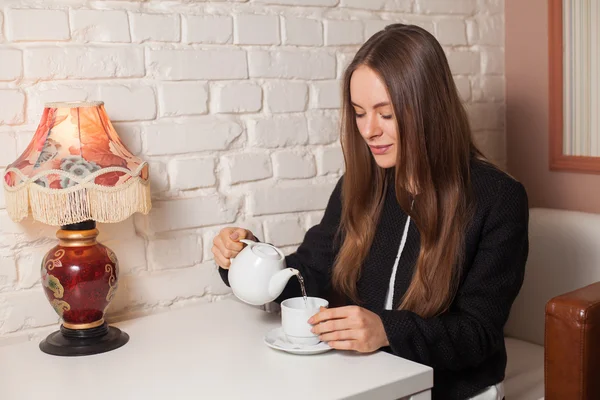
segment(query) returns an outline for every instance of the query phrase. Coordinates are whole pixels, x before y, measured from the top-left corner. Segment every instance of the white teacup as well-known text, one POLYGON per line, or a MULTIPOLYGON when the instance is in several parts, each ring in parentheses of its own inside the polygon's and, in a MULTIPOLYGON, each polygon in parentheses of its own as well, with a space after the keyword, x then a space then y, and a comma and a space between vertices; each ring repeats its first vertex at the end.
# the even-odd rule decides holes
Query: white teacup
POLYGON ((307 321, 320 310, 320 307, 327 307, 329 303, 325 299, 314 297, 308 297, 306 306, 303 297, 297 297, 284 300, 281 304, 282 330, 290 343, 304 345, 317 345, 320 341, 317 335, 311 332, 313 326, 307 321))

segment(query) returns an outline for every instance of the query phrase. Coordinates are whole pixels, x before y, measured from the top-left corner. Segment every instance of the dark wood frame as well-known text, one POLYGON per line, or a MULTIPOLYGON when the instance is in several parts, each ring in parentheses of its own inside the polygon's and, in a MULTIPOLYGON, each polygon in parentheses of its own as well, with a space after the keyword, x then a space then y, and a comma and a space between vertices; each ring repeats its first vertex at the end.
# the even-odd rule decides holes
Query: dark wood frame
POLYGON ((562 0, 548 0, 549 58, 549 131, 550 169, 557 171, 568 171, 600 174, 600 157, 578 156, 571 156, 563 154, 563 85, 563 26, 562 19, 563 15, 562 0))

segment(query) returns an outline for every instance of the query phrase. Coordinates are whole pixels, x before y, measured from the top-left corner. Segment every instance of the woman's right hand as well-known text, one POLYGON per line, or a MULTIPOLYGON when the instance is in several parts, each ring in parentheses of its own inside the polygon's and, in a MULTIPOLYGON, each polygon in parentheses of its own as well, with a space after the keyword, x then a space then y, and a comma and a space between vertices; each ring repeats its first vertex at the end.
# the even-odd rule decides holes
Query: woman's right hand
POLYGON ((231 264, 230 259, 236 256, 245 247, 244 243, 240 242, 241 239, 247 239, 256 241, 256 239, 252 232, 246 229, 234 227, 228 227, 222 229, 214 239, 213 242, 212 252, 216 263, 222 268, 229 269, 231 264))

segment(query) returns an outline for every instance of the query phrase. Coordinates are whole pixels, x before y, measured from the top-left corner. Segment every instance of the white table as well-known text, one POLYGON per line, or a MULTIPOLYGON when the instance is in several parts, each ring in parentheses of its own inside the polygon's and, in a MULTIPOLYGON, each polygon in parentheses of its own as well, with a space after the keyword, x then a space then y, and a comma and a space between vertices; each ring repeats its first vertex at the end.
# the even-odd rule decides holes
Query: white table
POLYGON ((340 399, 397 399, 407 396, 420 400, 430 399, 430 389, 433 384, 433 372, 431 368, 382 352, 366 355, 333 350, 319 355, 294 355, 269 348, 262 342, 266 332, 279 324, 279 317, 230 299, 214 303, 200 304, 115 324, 130 335, 129 343, 115 351, 86 357, 58 357, 45 354, 38 349, 38 343, 30 342, 0 347, 0 400, 67 400, 84 398, 88 400, 121 400, 250 399, 323 400, 340 399))

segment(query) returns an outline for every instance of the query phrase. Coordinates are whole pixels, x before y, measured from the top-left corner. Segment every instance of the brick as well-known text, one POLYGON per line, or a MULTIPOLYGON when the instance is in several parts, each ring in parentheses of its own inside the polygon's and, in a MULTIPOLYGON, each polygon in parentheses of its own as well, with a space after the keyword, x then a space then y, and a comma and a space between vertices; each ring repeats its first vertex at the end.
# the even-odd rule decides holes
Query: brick
POLYGON ((342 45, 362 44, 363 40, 363 24, 359 21, 324 20, 325 41, 325 45, 331 46, 342 45))
POLYGON ((483 94, 485 100, 493 102, 505 102, 505 80, 503 76, 482 76, 481 79, 481 87, 483 94))
POLYGON ((234 43, 244 45, 274 45, 280 43, 279 30, 279 17, 276 15, 237 15, 235 18, 234 43))
POLYGON ((297 217, 293 218, 288 218, 271 221, 265 221, 265 239, 267 242, 279 247, 283 246, 296 245, 301 243, 304 237, 305 231, 301 225, 297 217))
POLYGON ((235 220, 239 206, 239 201, 230 197, 226 201, 216 194, 198 197, 163 201, 154 201, 152 212, 146 216, 140 216, 141 224, 136 223, 137 228, 145 233, 152 233, 186 229, 222 224, 230 223, 235 220))
POLYGON ((26 88, 27 100, 27 118, 31 124, 38 124, 44 109, 46 103, 53 102, 62 102, 98 100, 98 90, 101 85, 93 84, 82 84, 78 82, 41 82, 26 88))
POLYGON ((22 70, 23 66, 22 57, 22 53, 20 50, 8 49, 0 50, 0 60, 3 60, 0 64, 0 81, 11 81, 16 79, 22 76, 22 70))
POLYGON ((259 189, 250 194, 250 211, 252 216, 320 210, 324 209, 335 185, 329 183, 313 184, 300 186, 280 187, 259 189))
POLYGON ((142 128, 139 123, 129 123, 114 123, 113 125, 123 143, 131 153, 135 155, 139 155, 142 150, 142 145, 141 136, 142 128))
POLYGON ((496 15, 487 17, 478 19, 479 35, 478 44, 486 45, 503 46, 504 44, 504 19, 503 15, 496 15))
POLYGON ((152 193, 158 193, 163 192, 169 190, 169 185, 167 168, 164 163, 157 161, 149 161, 149 172, 151 189, 152 193))
POLYGON ((92 10, 71 10, 71 28, 73 32, 73 39, 86 42, 131 42, 128 17, 126 11, 92 10))
POLYGON ((145 75, 143 49, 139 48, 125 47, 98 48, 86 46, 84 47, 55 47, 26 49, 24 55, 25 77, 33 79, 110 78, 141 77, 145 75))
POLYGON ((321 21, 306 18, 292 17, 285 17, 284 22, 284 34, 283 41, 286 45, 321 46, 323 43, 323 27, 321 21))
POLYGON ((324 213, 324 211, 319 211, 315 212, 305 213, 306 217, 305 218, 305 229, 308 230, 313 227, 320 223, 323 217, 324 213))
POLYGON ((477 21, 473 20, 474 19, 470 19, 466 21, 465 20, 466 25, 467 37, 468 44, 473 45, 473 44, 477 44, 479 41, 479 27, 477 21))
POLYGON ((16 260, 16 264, 18 272, 18 289, 28 289, 33 287, 41 282, 40 266, 47 251, 54 246, 46 246, 40 247, 35 247, 29 246, 20 251, 16 260))
POLYGON ((248 77, 248 72, 246 54, 244 50, 230 50, 221 49, 217 50, 152 50, 148 51, 148 67, 150 75, 158 79, 169 80, 205 79, 209 80, 224 79, 244 79, 248 77))
POLYGON ((254 0, 255 3, 263 4, 284 5, 307 6, 321 6, 332 7, 338 4, 338 0, 254 0))
POLYGON ((481 50, 481 67, 482 73, 486 75, 493 74, 503 75, 505 70, 504 63, 505 58, 503 49, 495 48, 486 48, 481 50))
POLYGON ((460 76, 454 78, 455 84, 457 88, 459 94, 463 102, 468 102, 471 98, 471 88, 470 81, 468 77, 460 76))
POLYGON ((271 113, 302 112, 306 110, 308 99, 308 87, 304 82, 288 81, 278 81, 274 82, 269 82, 265 84, 265 91, 266 103, 271 113))
POLYGON ((505 0, 478 0, 478 6, 479 10, 485 10, 487 13, 494 14, 504 13, 504 8, 505 0))
POLYGON ((151 270, 162 270, 175 268, 188 267, 202 262, 202 252, 203 250, 201 238, 197 236, 187 234, 177 236, 152 240, 149 242, 148 249, 149 266, 151 270))
POLYGON ((0 291, 13 288, 15 286, 17 279, 17 270, 16 263, 14 257, 0 254, 0 291))
POLYGON ((120 85, 104 85, 100 87, 100 99, 105 102, 105 106, 108 114, 112 120, 118 121, 154 120, 157 114, 156 107, 156 100, 154 92, 152 88, 148 86, 134 85, 130 86, 120 85))
POLYGON ((353 60, 355 55, 355 53, 348 53, 338 52, 337 55, 337 71, 336 75, 337 79, 342 79, 347 68, 353 60))
POLYGON ((119 263, 119 275, 120 279, 129 274, 133 274, 147 269, 146 252, 146 247, 145 240, 140 237, 135 237, 126 239, 111 240, 101 243, 108 247, 115 253, 119 263))
POLYGON ((118 223, 97 223, 97 228, 100 233, 97 239, 100 242, 104 244, 109 241, 130 239, 136 237, 136 233, 134 223, 132 218, 130 218, 118 223))
POLYGON ((247 124, 249 139, 252 146, 271 148, 282 147, 293 145, 305 145, 308 139, 308 134, 306 120, 305 116, 276 116, 271 118, 249 120, 247 124))
MULTIPOLYGON (((39 239, 55 239, 55 235, 57 230, 56 227, 35 222, 33 220, 30 216, 19 222, 13 222, 6 211, 2 210, 0 213, 0 226, 3 234, 17 234, 21 235, 17 239, 16 243, 25 244, 28 242, 33 242, 39 239)), ((0 247, 4 247, 4 243, 1 234, 0 237, 0 247)))
POLYGON ((243 129, 238 123, 223 119, 212 117, 205 118, 188 118, 176 123, 168 122, 162 122, 144 127, 143 135, 146 148, 145 155, 163 155, 216 150, 224 150, 242 133, 243 129))
POLYGON ((335 112, 322 112, 316 113, 317 112, 309 114, 308 119, 309 143, 312 144, 329 144, 335 141, 339 140, 339 126, 340 122, 339 117, 339 113, 335 112))
POLYGON ((209 301, 208 294, 223 295, 232 291, 223 284, 214 263, 204 263, 193 267, 160 271, 145 275, 127 277, 121 281, 119 289, 111 305, 109 315, 133 308, 137 310, 142 307, 146 309, 159 306, 171 306, 182 300, 209 301))
POLYGON ((257 78, 286 78, 313 79, 331 79, 335 77, 336 69, 336 60, 333 55, 323 51, 271 51, 255 50, 248 53, 250 77, 257 78))
POLYGON ((444 0, 416 0, 415 9, 417 13, 430 14, 453 14, 470 15, 475 13, 477 5, 475 0, 450 0, 452 1, 444 0))
POLYGON ((132 38, 133 42, 140 43, 149 41, 152 42, 179 42, 181 38, 180 18, 178 14, 160 14, 138 13, 131 13, 130 15, 132 38))
POLYGON ((487 130, 500 130, 504 128, 504 124, 505 112, 503 104, 491 103, 473 103, 467 105, 467 111, 471 125, 472 131, 487 130))
POLYGON ((387 26, 395 22, 391 21, 377 20, 366 20, 367 21, 364 21, 365 30, 364 28, 365 36, 364 34, 365 39, 368 39, 376 33, 382 30, 387 26))
POLYGON ((311 84, 311 108, 330 109, 337 109, 341 107, 341 82, 336 80, 329 81, 318 81, 311 84))
POLYGON ((168 168, 172 189, 181 190, 186 190, 213 186, 216 184, 215 167, 215 160, 211 157, 201 157, 203 158, 180 159, 170 160, 168 168))
POLYGON ((49 303, 45 296, 41 293, 39 288, 28 290, 24 290, 0 294, 0 310, 2 310, 2 325, 0 325, 0 334, 5 334, 15 332, 30 327, 34 327, 55 324, 59 321, 59 317, 49 303))
POLYGON ((202 82, 169 82, 161 83, 158 87, 160 117, 166 117, 206 114, 208 111, 208 88, 206 84, 202 82))
POLYGON ((306 152, 296 151, 282 151, 272 154, 275 173, 276 178, 292 179, 297 179, 314 177, 316 174, 316 168, 314 158, 312 154, 306 152))
POLYGON ((467 43, 466 27, 464 21, 461 19, 444 19, 436 22, 436 37, 442 45, 466 45, 467 43))
POLYGON ((211 111, 218 113, 232 113, 255 112, 259 111, 262 107, 262 90, 260 86, 254 83, 236 82, 235 83, 215 84, 211 86, 211 111))
POLYGON ((224 156, 223 161, 227 168, 229 175, 230 183, 235 184, 245 182, 256 181, 266 179, 273 176, 271 160, 268 154, 255 152, 245 152, 243 153, 224 156))
MULTIPOLYGON (((203 259, 205 262, 214 260, 214 256, 212 252, 212 248, 214 244, 214 239, 225 226, 221 227, 203 228, 202 232, 204 251, 203 259)), ((259 241, 264 241, 265 236, 264 235, 261 221, 254 219, 248 219, 250 220, 236 221, 234 226, 249 230, 259 241)))
POLYGON ((371 0, 367 1, 361 0, 340 0, 340 7, 343 7, 372 10, 382 10, 400 12, 411 12, 412 8, 412 0, 371 0))
POLYGON ((233 36, 233 19, 228 16, 222 16, 212 15, 210 16, 185 16, 184 31, 185 32, 184 41, 187 43, 199 43, 222 44, 231 43, 233 36))
POLYGON ((343 153, 341 147, 329 147, 325 148, 319 148, 316 155, 317 157, 318 175, 334 174, 338 174, 342 173, 345 167, 343 153))
POLYGON ((9 89, 7 90, 0 90, 0 104, 3 104, 0 108, 0 125, 6 124, 7 125, 17 125, 24 122, 25 97, 22 91, 9 89))
POLYGON ((465 75, 478 74, 480 70, 480 54, 478 53, 467 51, 451 51, 447 56, 450 67, 453 74, 461 75, 465 75))
POLYGON ((459 95, 463 102, 468 102, 471 98, 471 82, 468 77, 464 76, 456 76, 453 80, 459 95))
POLYGON ((68 13, 62 10, 24 9, 12 9, 7 12, 6 21, 7 38, 11 41, 15 42, 20 41, 62 41, 70 39, 68 13))
POLYGON ((16 146, 16 142, 14 137, 9 133, 4 133, 0 132, 0 166, 5 167, 12 163, 17 157, 16 146))

